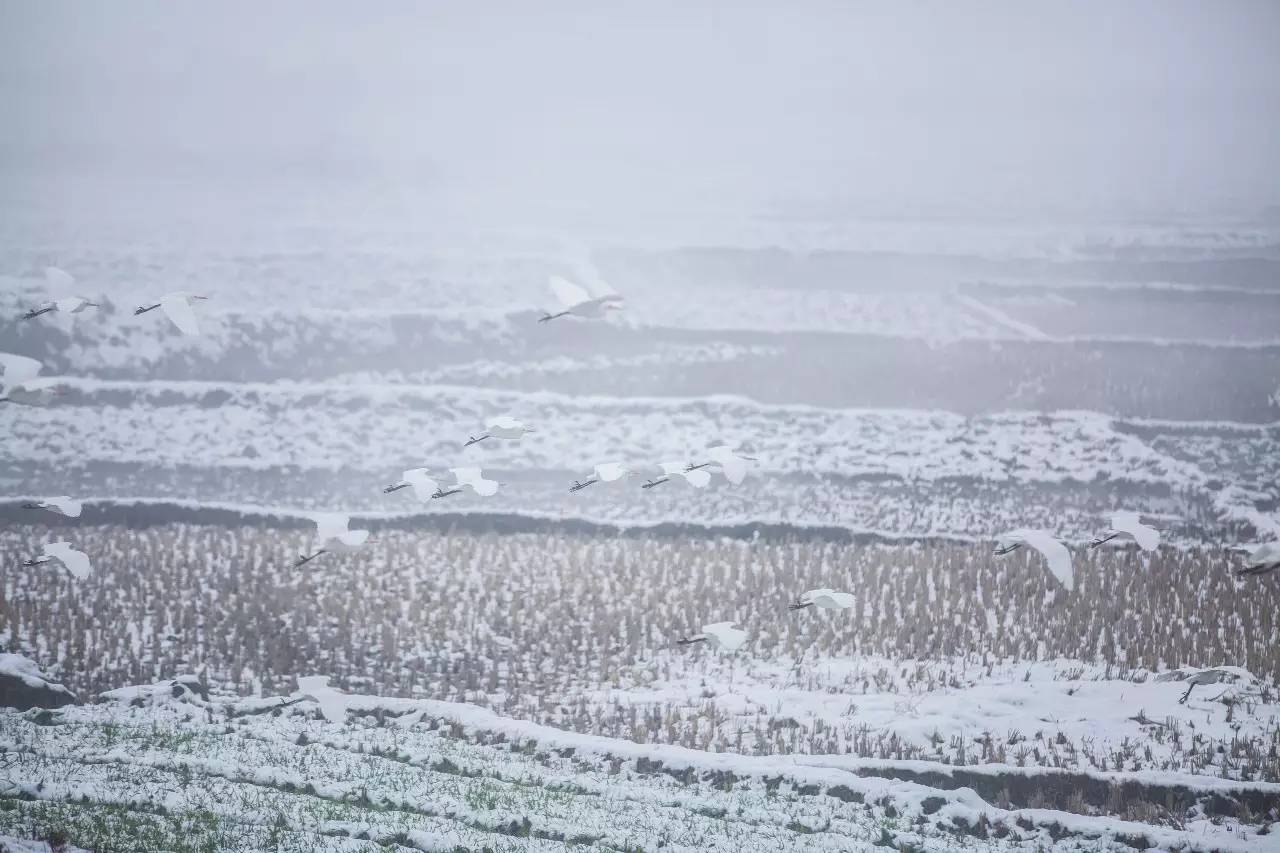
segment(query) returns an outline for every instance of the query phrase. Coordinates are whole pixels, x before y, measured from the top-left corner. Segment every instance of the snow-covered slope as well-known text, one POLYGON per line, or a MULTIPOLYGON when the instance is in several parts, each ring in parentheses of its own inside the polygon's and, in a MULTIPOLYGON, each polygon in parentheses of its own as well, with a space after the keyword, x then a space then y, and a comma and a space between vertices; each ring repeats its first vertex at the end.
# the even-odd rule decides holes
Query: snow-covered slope
POLYGON ((213 706, 176 700, 137 708, 114 703, 65 710, 44 727, 13 713, 0 713, 0 741, 9 760, 0 787, 0 832, 28 838, 55 824, 73 844, 91 848, 128 841, 138 853, 198 842, 223 850, 257 850, 304 845, 313 850, 553 850, 568 844, 619 850, 747 851, 916 849, 1071 850, 1124 850, 1135 846, 1184 851, 1277 849, 1276 834, 1258 835, 1259 825, 1197 819, 1177 828, 1107 816, 1088 816, 1055 810, 998 808, 968 789, 944 790, 902 781, 863 777, 847 769, 633 743, 565 732, 501 718, 467 705, 351 696, 347 722, 323 722, 310 701, 260 699, 213 706))

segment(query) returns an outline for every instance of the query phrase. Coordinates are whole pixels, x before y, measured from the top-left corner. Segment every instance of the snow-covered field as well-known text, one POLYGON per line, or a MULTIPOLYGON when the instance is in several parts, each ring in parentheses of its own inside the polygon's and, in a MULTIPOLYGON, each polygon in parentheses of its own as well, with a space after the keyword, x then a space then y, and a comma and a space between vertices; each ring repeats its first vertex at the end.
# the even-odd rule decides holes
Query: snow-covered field
MULTIPOLYGON (((0 831, 100 849, 123 835, 162 849, 276 850, 547 850, 573 846, 619 850, 871 850, 875 849, 1114 850, 1137 848, 1240 851, 1276 849, 1277 833, 1249 813, 1249 806, 1276 794, 1274 786, 1179 778, 1185 814, 1141 821, 1078 800, 1076 808, 991 805, 969 788, 944 789, 879 775, 856 763, 804 761, 660 747, 562 731, 499 717, 467 705, 354 696, 336 721, 324 721, 309 698, 287 697, 226 701, 160 682, 154 690, 119 692, 121 700, 39 716, 0 713, 0 733, 5 755, 0 831)), ((1118 793, 1129 777, 1095 779, 1118 793)), ((1034 788, 1034 775, 1019 780, 1034 788)))

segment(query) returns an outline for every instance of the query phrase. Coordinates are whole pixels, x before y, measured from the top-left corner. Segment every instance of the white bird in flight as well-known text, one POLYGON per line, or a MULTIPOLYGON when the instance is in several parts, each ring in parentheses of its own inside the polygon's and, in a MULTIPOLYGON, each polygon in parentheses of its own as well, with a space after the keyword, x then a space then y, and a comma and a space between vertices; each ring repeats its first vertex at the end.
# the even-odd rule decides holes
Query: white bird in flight
POLYGON ((1257 679, 1246 669, 1236 666, 1223 666, 1205 669, 1182 668, 1163 673, 1156 677, 1155 682, 1181 681, 1188 683, 1188 688, 1179 700, 1179 704, 1185 704, 1189 698, 1194 687, 1219 683, 1229 683, 1243 682, 1247 685, 1255 683, 1257 679))
POLYGON ((1007 554, 1027 544, 1045 557, 1049 570, 1054 576, 1069 592, 1074 589, 1074 577, 1070 553, 1067 548, 1047 531, 1039 529, 1018 529, 1004 534, 998 538, 994 554, 999 555, 1007 554))
POLYGON ((527 426, 521 421, 508 416, 500 416, 490 419, 486 424, 486 432, 478 436, 469 436, 464 448, 489 438, 495 438, 509 440, 518 440, 528 433, 536 431, 532 428, 527 426))
POLYGON ((641 485, 645 489, 650 489, 662 483, 668 482, 674 477, 682 477, 691 485, 697 488, 704 488, 710 483, 710 473, 702 468, 693 465, 687 461, 666 461, 658 464, 662 472, 660 476, 651 478, 641 485))
POLYGON ((140 306, 134 310, 135 316, 160 308, 165 314, 182 333, 188 335, 198 335, 200 332, 195 313, 191 308, 197 301, 209 299, 205 296, 189 294, 184 292, 171 292, 161 296, 156 303, 146 307, 140 306))
POLYGON ((692 463, 687 467, 687 471, 706 469, 722 473, 731 484, 740 484, 746 476, 748 461, 755 462, 756 458, 739 454, 730 445, 716 445, 709 448, 704 455, 707 461, 692 463))
POLYGON ((412 488, 417 499, 424 502, 440 496, 440 487, 427 468, 414 468, 403 471, 399 482, 384 487, 383 493, 391 493, 406 488, 412 488))
POLYGON ((92 573, 93 569, 88 556, 83 552, 74 549, 69 542, 61 541, 44 545, 42 556, 24 562, 23 566, 37 566, 53 561, 59 562, 74 577, 79 580, 84 580, 92 573))
POLYGON ((80 517, 82 509, 82 502, 67 496, 57 496, 24 503, 22 508, 33 509, 45 509, 58 514, 73 518, 80 517))
MULTIPOLYGON (((88 308, 97 308, 101 306, 84 297, 76 296, 66 296, 44 303, 39 307, 28 311, 23 315, 24 319, 31 319, 54 311, 68 314, 77 314, 88 308)), ((75 280, 70 274, 56 267, 46 267, 45 272, 45 279, 50 289, 57 292, 65 291, 74 286, 75 280)))
POLYGON ((1237 577, 1260 575, 1269 573, 1280 568, 1280 542, 1269 542, 1251 546, 1245 549, 1249 555, 1246 559, 1245 566, 1236 572, 1237 577))
POLYGON ((855 598, 852 594, 840 592, 826 588, 804 591, 797 601, 788 607, 793 611, 815 606, 820 609, 835 610, 846 609, 854 606, 855 598))
POLYGON ((330 676, 296 676, 298 690, 293 696, 298 699, 315 701, 325 719, 330 722, 345 722, 347 717, 347 709, 352 697, 329 686, 330 676))
POLYGON ((488 497, 496 494, 501 483, 495 480, 485 478, 482 473, 482 469, 478 467, 460 467, 449 470, 455 477, 455 483, 446 489, 437 490, 432 498, 441 498, 456 494, 466 489, 471 489, 477 496, 488 497))
POLYGON ((3 393, 0 397, 0 402, 10 402, 32 405, 42 405, 49 402, 53 396, 62 392, 61 381, 58 377, 41 377, 37 375, 43 366, 39 361, 23 356, 7 353, 0 353, 0 383, 3 387, 3 393))
POLYGON ((556 312, 546 311, 538 322, 545 323, 557 318, 569 315, 590 319, 597 319, 605 317, 608 311, 620 309, 624 298, 619 294, 612 292, 594 296, 583 287, 559 276, 553 275, 549 277, 549 287, 560 306, 560 310, 556 312))
POLYGON ((364 544, 369 535, 369 530, 349 530, 350 516, 340 513, 320 513, 312 516, 317 528, 317 549, 313 554, 300 556, 294 566, 300 566, 327 552, 349 552, 354 551, 364 544))
POLYGON ((576 492, 586 488, 598 482, 613 482, 628 476, 633 473, 627 466, 620 462, 605 462, 594 466, 592 475, 584 480, 575 480, 569 491, 576 492))
POLYGON ((1139 513, 1131 511, 1117 511, 1111 515, 1111 529, 1107 535, 1096 538, 1090 542, 1090 548, 1095 548, 1104 543, 1123 535, 1129 535, 1134 539, 1142 550, 1149 551, 1155 550, 1159 546, 1160 532, 1153 527, 1142 523, 1139 513))
POLYGON ((745 642, 748 634, 743 630, 734 627, 734 622, 728 621, 703 625, 700 634, 678 640, 679 645, 689 645, 700 642, 705 642, 721 651, 733 652, 740 648, 745 642))

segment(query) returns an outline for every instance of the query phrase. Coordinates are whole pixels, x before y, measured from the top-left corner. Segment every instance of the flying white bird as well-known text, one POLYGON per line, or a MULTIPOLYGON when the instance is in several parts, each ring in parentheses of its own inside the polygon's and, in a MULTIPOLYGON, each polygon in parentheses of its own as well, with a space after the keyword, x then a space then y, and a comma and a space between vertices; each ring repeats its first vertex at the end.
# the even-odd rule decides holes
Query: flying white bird
POLYGON ((789 610, 798 610, 810 607, 816 607, 820 609, 837 610, 853 607, 855 603, 855 598, 852 594, 839 592, 831 589, 824 588, 803 592, 797 601, 789 606, 789 610))
POLYGON ((678 476, 683 478, 696 488, 704 488, 710 483, 710 472, 693 465, 687 461, 660 462, 659 466, 662 472, 660 476, 651 478, 642 484, 642 488, 647 489, 669 481, 674 477, 678 476))
POLYGON ((1268 542, 1245 548, 1249 555, 1246 559, 1245 566, 1236 572, 1237 577, 1267 574, 1280 568, 1280 542, 1268 542))
POLYGON ((179 330, 185 335, 196 335, 200 333, 195 313, 192 308, 196 301, 207 300, 207 296, 188 294, 184 292, 173 292, 162 295, 156 303, 149 306, 139 307, 134 311, 135 316, 160 308, 179 330))
POLYGON ((482 469, 478 467, 461 467, 450 469, 456 481, 447 489, 439 490, 431 497, 442 498, 457 493, 469 488, 477 495, 487 497, 494 495, 502 484, 498 481, 485 478, 482 473, 482 469))
POLYGON ((727 480, 735 485, 741 483, 747 474, 747 461, 757 462, 756 458, 739 454, 730 445, 716 445, 709 448, 705 453, 706 461, 698 463, 691 463, 686 470, 707 469, 723 473, 727 480))
POLYGON ((0 402, 11 402, 32 405, 42 405, 51 401, 53 396, 62 392, 61 381, 58 377, 38 377, 42 366, 39 361, 23 356, 0 352, 0 383, 3 387, 3 392, 0 396, 0 402))
POLYGON ((734 627, 734 621, 725 621, 702 626, 702 633, 678 640, 678 645, 689 645, 700 642, 705 642, 721 651, 733 652, 740 648, 747 639, 747 633, 743 630, 734 627))
POLYGON ((490 419, 486 424, 486 432, 478 436, 469 436, 464 448, 489 438, 496 438, 510 440, 519 440, 525 433, 534 432, 533 428, 527 426, 521 421, 508 416, 501 416, 490 419))
POLYGON ((412 487, 415 495, 418 500, 425 502, 433 498, 441 496, 438 482, 432 478, 428 469, 424 468, 405 469, 400 481, 384 487, 383 493, 391 493, 406 488, 412 487))
MULTIPOLYGON (((50 301, 43 304, 38 308, 30 310, 24 315, 24 319, 31 319, 55 311, 67 314, 77 314, 88 308, 99 308, 98 304, 79 296, 69 296, 50 301)), ((46 267, 45 272, 46 282, 52 291, 65 291, 74 286, 75 280, 71 275, 56 267, 46 267)))
POLYGON ((592 476, 584 480, 575 480, 569 491, 576 492, 586 488, 598 482, 611 482, 616 481, 632 474, 631 470, 621 462, 606 462, 594 466, 592 476))
POLYGON ((23 507, 29 509, 45 509, 55 513, 74 518, 81 516, 82 502, 67 496, 58 496, 25 503, 23 507))
POLYGON ((1090 542, 1090 548, 1095 548, 1106 542, 1126 534, 1132 537, 1142 550, 1150 551, 1155 549, 1159 546, 1160 535, 1159 531, 1153 527, 1142 523, 1139 513, 1131 511, 1117 511, 1111 515, 1111 529, 1107 535, 1096 538, 1090 542))
POLYGON ((347 552, 354 551, 364 544, 369 535, 369 530, 349 530, 350 516, 340 513, 320 513, 312 517, 317 527, 317 550, 309 555, 301 555, 295 566, 300 566, 327 552, 347 552))
POLYGON ((1004 534, 998 538, 994 554, 999 555, 1010 553, 1026 544, 1041 553, 1045 558, 1050 571, 1054 576, 1069 592, 1074 589, 1074 577, 1070 553, 1067 548, 1047 531, 1038 529, 1018 529, 1004 534))
POLYGON ((604 318, 609 310, 621 309, 623 297, 616 293, 605 293, 595 297, 581 286, 553 274, 549 279, 549 286, 561 309, 554 313, 547 311, 538 321, 544 323, 557 318, 570 315, 591 319, 604 318))
POLYGON ((346 722, 347 710, 351 697, 329 686, 330 676, 297 676, 298 691, 293 696, 298 699, 315 701, 325 719, 330 722, 346 722))
POLYGON ((1245 668, 1234 666, 1224 666, 1200 670, 1193 668, 1177 669, 1158 675, 1154 681, 1161 682, 1179 681, 1188 683, 1188 688, 1179 700, 1179 704, 1185 704, 1189 698, 1194 687, 1211 684, 1243 682, 1247 684, 1256 683, 1257 679, 1245 668))
POLYGON ((88 556, 83 552, 73 549, 70 543, 65 541, 60 541, 44 545, 42 556, 24 562, 23 566, 37 566, 53 561, 60 562, 72 576, 79 580, 85 579, 92 573, 93 569, 88 556))

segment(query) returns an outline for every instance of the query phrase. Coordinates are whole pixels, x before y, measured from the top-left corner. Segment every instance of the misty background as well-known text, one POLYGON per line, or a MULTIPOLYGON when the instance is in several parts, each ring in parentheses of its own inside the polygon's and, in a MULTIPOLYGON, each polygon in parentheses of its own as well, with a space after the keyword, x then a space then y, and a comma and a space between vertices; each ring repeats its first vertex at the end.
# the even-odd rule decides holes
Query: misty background
POLYGON ((1280 200, 1275 144, 1280 132, 1280 9, 1270 2, 981 3, 977 4, 380 3, 370 7, 335 3, 217 4, 17 2, 0 3, 0 173, 10 205, 30 195, 56 194, 72 217, 88 206, 127 214, 136 196, 165 186, 186 217, 215 201, 315 216, 343 192, 370 211, 427 224, 622 223, 699 215, 833 217, 1031 216, 1036 219, 1254 215, 1280 200))

